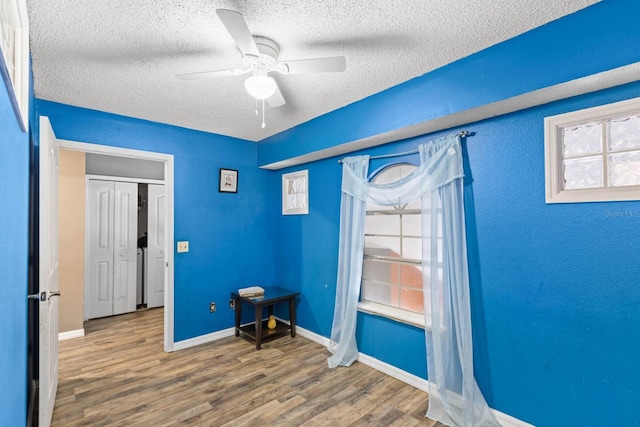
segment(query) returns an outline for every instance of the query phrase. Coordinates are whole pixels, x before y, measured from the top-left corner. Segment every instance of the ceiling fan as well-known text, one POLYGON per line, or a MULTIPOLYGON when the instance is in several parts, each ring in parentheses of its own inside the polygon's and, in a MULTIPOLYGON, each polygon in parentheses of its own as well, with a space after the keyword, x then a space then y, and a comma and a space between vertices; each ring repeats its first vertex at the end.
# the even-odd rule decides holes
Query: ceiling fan
POLYGON ((244 18, 239 12, 225 9, 217 9, 216 13, 235 42, 242 55, 243 68, 199 72, 175 75, 178 79, 186 80, 230 76, 236 76, 249 73, 253 74, 245 82, 245 90, 257 100, 263 100, 263 112, 264 110, 264 99, 272 107, 279 107, 285 104, 285 100, 275 80, 268 74, 275 71, 284 74, 296 74, 334 72, 343 72, 346 68, 346 61, 344 56, 307 59, 278 62, 279 48, 277 44, 269 38, 252 35, 244 18))

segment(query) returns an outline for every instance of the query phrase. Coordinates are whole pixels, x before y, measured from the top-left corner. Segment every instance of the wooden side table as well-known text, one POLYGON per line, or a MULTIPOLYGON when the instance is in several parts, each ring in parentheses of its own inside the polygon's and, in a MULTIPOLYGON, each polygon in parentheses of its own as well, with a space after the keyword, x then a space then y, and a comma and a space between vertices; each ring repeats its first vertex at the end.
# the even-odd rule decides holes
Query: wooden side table
POLYGON ((235 334, 236 338, 242 334, 256 341, 256 350, 260 350, 262 341, 283 336, 290 332, 291 337, 295 337, 296 308, 295 299, 300 293, 283 288, 282 287, 265 287, 265 293, 263 297, 242 297, 236 292, 231 292, 231 297, 235 302, 235 334), (267 325, 267 321, 262 318, 263 307, 267 307, 269 317, 273 312, 273 307, 275 304, 288 302, 289 308, 290 325, 276 320, 276 329, 268 329, 267 325), (253 306, 255 311, 255 322, 241 326, 242 304, 247 304, 253 306))

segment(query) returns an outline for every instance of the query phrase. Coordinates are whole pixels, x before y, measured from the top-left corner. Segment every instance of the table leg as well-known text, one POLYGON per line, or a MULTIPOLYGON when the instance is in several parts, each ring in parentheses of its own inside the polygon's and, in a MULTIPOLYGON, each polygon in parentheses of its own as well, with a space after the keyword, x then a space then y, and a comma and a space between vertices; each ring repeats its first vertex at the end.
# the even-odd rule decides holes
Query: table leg
POLYGON ((262 330, 262 306, 258 305, 256 305, 255 310, 255 324, 256 346, 256 350, 260 350, 261 348, 262 330))
POLYGON ((238 337, 239 335, 239 331, 241 319, 241 311, 242 303, 240 299, 239 298, 235 298, 234 306, 235 308, 235 336, 238 337))
POLYGON ((291 337, 295 337, 296 335, 296 331, 295 327, 296 323, 296 313, 295 298, 290 298, 289 301, 289 311, 290 321, 291 337))

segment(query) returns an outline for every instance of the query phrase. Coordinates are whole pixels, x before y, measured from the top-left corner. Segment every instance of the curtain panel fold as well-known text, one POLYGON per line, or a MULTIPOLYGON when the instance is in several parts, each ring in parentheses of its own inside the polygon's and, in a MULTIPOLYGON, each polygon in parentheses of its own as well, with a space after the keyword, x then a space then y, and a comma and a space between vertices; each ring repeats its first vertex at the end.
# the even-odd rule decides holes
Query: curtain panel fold
POLYGON ((335 308, 329 349, 332 355, 328 360, 329 367, 350 366, 358 357, 356 338, 357 307, 360 295, 364 247, 364 230, 367 202, 382 205, 396 205, 409 203, 417 199, 421 199, 422 235, 432 237, 423 239, 422 261, 425 316, 430 318, 431 329, 425 328, 428 378, 430 383, 428 417, 449 426, 499 426, 476 383, 473 370, 473 356, 463 196, 463 168, 460 138, 453 135, 419 146, 421 165, 402 179, 388 184, 378 185, 367 180, 369 156, 348 157, 343 160, 339 255, 335 308))

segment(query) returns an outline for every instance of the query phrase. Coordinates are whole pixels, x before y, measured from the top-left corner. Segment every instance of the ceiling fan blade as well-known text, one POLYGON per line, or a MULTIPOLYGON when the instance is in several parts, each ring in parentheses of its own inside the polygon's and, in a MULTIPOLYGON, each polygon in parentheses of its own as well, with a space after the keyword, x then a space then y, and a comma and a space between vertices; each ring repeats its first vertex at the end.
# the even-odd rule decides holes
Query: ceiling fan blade
POLYGON ((257 46, 242 14, 235 11, 224 9, 217 9, 216 13, 242 53, 244 55, 259 56, 259 52, 257 46))
POLYGON ((332 57, 287 61, 281 62, 286 66, 288 70, 285 74, 323 73, 326 72, 343 72, 346 68, 346 59, 342 56, 337 57, 332 57))
POLYGON ((286 102, 278 86, 276 86, 276 90, 274 94, 270 97, 267 100, 268 103, 270 107, 275 108, 279 107, 285 104, 286 102))
POLYGON ((177 74, 176 77, 183 80, 191 80, 211 78, 217 77, 234 76, 245 74, 251 71, 247 69, 228 69, 226 70, 221 70, 200 72, 181 74, 177 74))

